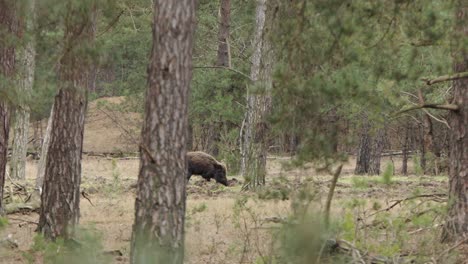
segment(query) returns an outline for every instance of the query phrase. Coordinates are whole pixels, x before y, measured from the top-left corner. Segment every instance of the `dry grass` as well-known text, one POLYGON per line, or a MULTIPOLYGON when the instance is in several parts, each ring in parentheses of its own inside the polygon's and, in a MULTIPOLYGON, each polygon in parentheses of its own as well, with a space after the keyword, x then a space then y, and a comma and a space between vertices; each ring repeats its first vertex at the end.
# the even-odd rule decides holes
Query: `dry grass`
MULTIPOLYGON (((272 247, 272 234, 280 226, 274 223, 264 222, 265 218, 288 216, 291 212, 292 197, 308 183, 319 197, 325 197, 330 179, 329 175, 319 175, 311 168, 297 168, 286 171, 281 164, 290 160, 285 157, 269 157, 267 165, 267 188, 278 188, 273 181, 284 176, 287 180, 285 184, 291 193, 288 200, 265 200, 255 199, 255 194, 240 192, 240 186, 225 188, 213 182, 207 183, 198 177, 193 177, 187 189, 186 262, 191 264, 220 263, 260 263, 261 257, 278 253, 272 247), (240 211, 235 209, 236 202, 246 196, 251 197, 246 205, 240 211)), ((129 187, 136 182, 139 164, 137 159, 126 160, 89 157, 83 156, 82 189, 87 192, 93 205, 85 199, 81 199, 81 215, 80 222, 83 227, 93 228, 102 234, 102 244, 106 250, 120 250, 124 256, 114 258, 114 263, 128 263, 129 250, 134 213, 135 190, 129 187)), ((394 229, 378 226, 372 227, 373 218, 357 220, 361 217, 374 211, 376 203, 382 208, 390 205, 394 199, 406 197, 419 191, 426 193, 437 192, 446 192, 446 179, 442 177, 394 177, 392 185, 388 186, 379 183, 376 177, 367 177, 357 178, 353 176, 355 160, 351 159, 343 168, 343 174, 338 183, 332 209, 333 218, 343 222, 346 215, 354 217, 356 233, 368 240, 368 244, 361 245, 371 251, 380 249, 390 242, 381 238, 392 239, 395 234, 394 229), (371 229, 360 228, 367 224, 371 224, 371 229), (357 179, 362 181, 361 186, 357 186, 357 179)), ((98 109, 98 102, 92 102, 89 107, 89 111, 85 129, 84 150, 102 152, 119 151, 126 152, 135 151, 136 147, 120 126, 131 131, 139 131, 141 119, 134 113, 123 113, 106 108, 106 114, 98 109), (111 118, 117 118, 120 124, 116 124, 111 118)), ((0 263, 28 263, 25 257, 32 247, 36 225, 30 222, 38 221, 38 215, 34 213, 9 215, 9 224, 0 234, 0 239, 8 235, 18 243, 19 249, 0 251, 0 263)), ((419 250, 426 254, 437 255, 440 250, 437 243, 430 240, 436 237, 432 229, 427 229, 412 235, 404 249, 406 253, 413 253, 419 250), (433 243, 423 247, 420 242, 425 240, 433 243)), ((33 160, 26 165, 27 180, 19 183, 32 189, 37 163, 33 160)), ((420 204, 397 206, 389 212, 388 218, 409 214, 410 209, 420 204)), ((398 174, 402 160, 385 158, 382 162, 383 168, 387 162, 392 162, 398 174)), ((309 209, 321 210, 323 200, 318 199, 311 204, 309 209)), ((108 98, 100 100, 116 104, 122 103, 123 98, 108 98)), ((43 263, 41 253, 35 253, 32 263, 43 263)), ((408 223, 408 233, 417 230, 417 226, 408 223)), ((6 181, 6 191, 8 195, 11 183, 6 181)), ((409 163, 409 171, 413 174, 413 169, 409 163)))
MULTIPOLYGON (((186 263, 253 263, 262 256, 271 254, 271 232, 279 225, 265 222, 265 218, 274 217, 286 217, 291 211, 291 200, 266 200, 250 199, 242 212, 237 212, 233 209, 237 200, 250 194, 240 193, 240 186, 225 188, 212 182, 208 183, 195 176, 188 186, 186 239, 186 263)), ((128 263, 129 249, 134 213, 134 190, 130 186, 135 183, 138 171, 138 159, 126 160, 84 157, 83 162, 83 188, 89 195, 93 206, 86 199, 81 199, 81 226, 94 228, 102 234, 102 242, 106 250, 119 250, 125 255, 114 259, 114 263, 128 263)), ((373 203, 378 202, 384 207, 391 204, 391 200, 407 196, 419 188, 427 192, 444 192, 446 183, 442 180, 436 181, 432 178, 410 177, 398 177, 394 185, 386 186, 371 182, 365 189, 353 188, 352 175, 347 174, 341 178, 336 191, 336 198, 332 206, 334 215, 342 217, 345 213, 353 199, 362 199, 367 204, 359 210, 372 210, 373 203)), ((35 225, 24 221, 38 221, 38 214, 23 214, 8 215, 10 225, 0 234, 4 236, 9 235, 18 242, 19 250, 5 252, 0 259, 0 263, 27 263, 22 254, 30 249, 35 235, 35 225)), ((322 194, 326 193, 330 178, 326 176, 316 176, 312 169, 285 171, 280 164, 284 159, 270 158, 268 162, 269 174, 269 182, 285 174, 294 188, 304 185, 307 180, 313 178, 312 185, 322 194)), ((27 181, 21 184, 32 185, 36 170, 36 162, 29 162, 27 168, 27 181)), ((321 206, 320 199, 311 206, 320 210, 321 206)), ((43 263, 39 254, 34 263, 43 263)), ((397 214, 400 209, 396 208, 392 213, 397 214)), ((345 167, 350 172, 351 163, 345 167)))

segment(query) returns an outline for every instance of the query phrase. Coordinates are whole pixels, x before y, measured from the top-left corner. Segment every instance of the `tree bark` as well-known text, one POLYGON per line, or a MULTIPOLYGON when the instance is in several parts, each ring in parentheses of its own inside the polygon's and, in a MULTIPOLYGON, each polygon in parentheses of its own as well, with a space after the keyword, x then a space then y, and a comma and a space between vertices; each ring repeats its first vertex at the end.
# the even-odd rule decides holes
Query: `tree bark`
MULTIPOLYGON (((449 208, 445 226, 442 236, 442 240, 447 242, 460 240, 464 238, 468 235, 468 139, 468 78, 453 80, 453 94, 452 103, 459 106, 459 110, 450 112, 447 120, 451 128, 449 132, 450 136, 449 171, 449 208)), ((468 52, 467 47, 461 44, 468 36, 468 7, 463 5, 463 1, 459 1, 456 16, 456 31, 460 45, 458 50, 454 52, 453 56, 454 62, 454 72, 463 72, 468 71, 468 52)))
POLYGON ((369 167, 368 174, 373 175, 380 175, 381 159, 382 153, 385 146, 386 133, 385 132, 385 127, 377 130, 375 137, 373 137, 372 143, 371 154, 369 163, 369 167))
MULTIPOLYGON (((431 118, 428 113, 424 113, 423 116, 422 128, 423 132, 423 137, 422 142, 423 142, 421 154, 421 166, 424 170, 424 174, 434 174, 434 166, 437 162, 435 158, 436 158, 433 135, 433 126, 431 118)), ((423 105, 425 104, 425 100, 421 89, 418 89, 419 104, 423 105)))
POLYGON ((383 151, 385 144, 385 128, 378 128, 374 135, 372 135, 371 126, 368 116, 364 114, 363 122, 361 130, 360 141, 358 149, 357 154, 356 164, 354 173, 357 175, 367 174, 372 175, 380 175, 380 167, 381 155, 383 151))
POLYGON ((229 43, 230 29, 230 0, 220 0, 220 16, 218 36, 218 44, 217 61, 216 65, 218 66, 231 67, 230 47, 229 43))
POLYGON ((403 175, 407 175, 408 173, 408 165, 407 167, 408 161, 408 154, 409 146, 410 134, 409 136, 410 130, 410 125, 407 120, 407 122, 405 122, 405 131, 403 144, 402 151, 402 163, 401 174, 403 175))
MULTIPOLYGON (((218 39, 218 47, 217 54, 216 67, 226 67, 230 68, 231 64, 230 49, 229 41, 230 31, 230 0, 220 0, 219 16, 218 39)), ((205 135, 206 143, 204 150, 209 153, 216 157, 219 155, 219 147, 221 139, 221 133, 222 129, 225 125, 223 121, 219 120, 210 123, 206 125, 207 134, 205 135)), ((216 91, 212 90, 212 96, 215 96, 216 91)))
POLYGON ((184 253, 184 231, 186 190, 185 192, 187 167, 186 150, 188 122, 188 99, 190 82, 192 77, 192 58, 195 4, 193 0, 168 1, 154 0, 153 43, 148 71, 148 88, 146 96, 145 119, 142 131, 142 142, 140 146, 140 168, 137 186, 137 195, 135 203, 135 221, 133 227, 131 247, 131 263, 183 263, 184 253))
POLYGON ((41 200, 42 204, 39 221, 38 229, 46 238, 53 239, 60 237, 67 239, 73 236, 75 227, 78 223, 80 210, 79 205, 81 173, 81 160, 83 140, 85 114, 87 103, 87 95, 92 57, 87 50, 92 46, 94 39, 92 24, 93 13, 96 7, 96 2, 92 1, 85 4, 76 5, 71 2, 67 2, 67 8, 65 16, 64 41, 64 50, 60 60, 59 81, 59 90, 54 101, 50 142, 46 162, 45 175, 41 200))
POLYGON ((0 0, 0 79, 4 79, 0 81, 0 214, 3 214, 4 210, 3 199, 3 191, 5 179, 8 148, 8 142, 10 126, 9 104, 12 103, 7 99, 9 98, 8 91, 12 85, 12 80, 15 69, 15 49, 13 45, 14 41, 11 41, 17 32, 16 8, 15 1, 7 0, 0 0))
POLYGON ((50 139, 52 130, 52 122, 54 114, 54 104, 51 109, 51 112, 48 121, 45 135, 42 144, 40 159, 38 165, 35 186, 36 184, 36 189, 42 189, 43 185, 44 178, 46 165, 47 157, 50 143, 50 139))
POLYGON ((357 153, 356 164, 354 174, 359 175, 366 174, 369 170, 371 154, 371 147, 370 126, 369 121, 366 114, 363 119, 363 123, 361 128, 360 139, 359 145, 357 153))
POLYGON ((13 116, 13 130, 12 153, 10 164, 10 176, 15 179, 25 179, 25 175, 26 159, 28 143, 28 134, 30 115, 29 107, 26 103, 30 96, 33 87, 35 66, 35 41, 33 36, 33 32, 35 23, 35 0, 28 0, 25 4, 26 6, 24 14, 21 19, 21 30, 30 36, 30 40, 26 43, 24 47, 18 50, 18 66, 19 80, 18 85, 19 93, 24 97, 15 109, 13 116))
POLYGON ((242 189, 252 189, 265 184, 266 166, 266 161, 268 146, 268 140, 269 126, 267 118, 271 108, 272 68, 273 57, 271 48, 266 35, 268 23, 273 21, 267 17, 267 0, 258 0, 256 10, 256 24, 254 40, 254 51, 252 57, 251 78, 254 82, 254 87, 249 88, 247 94, 247 109, 245 126, 241 151, 241 173, 246 181, 242 189), (253 91, 258 89, 259 91, 253 91))

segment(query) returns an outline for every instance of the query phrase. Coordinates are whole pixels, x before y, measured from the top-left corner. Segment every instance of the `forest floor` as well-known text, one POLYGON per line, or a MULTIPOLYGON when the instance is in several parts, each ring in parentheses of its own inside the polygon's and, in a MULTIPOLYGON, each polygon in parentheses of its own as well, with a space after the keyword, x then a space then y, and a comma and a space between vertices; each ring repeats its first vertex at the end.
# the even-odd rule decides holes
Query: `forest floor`
MULTIPOLYGON (((324 175, 318 175, 311 169, 301 169, 285 170, 281 165, 287 158, 271 157, 268 161, 269 174, 266 189, 275 190, 285 189, 284 195, 267 197, 256 194, 242 192, 240 183, 230 187, 225 187, 214 182, 207 182, 199 177, 192 177, 187 189, 186 263, 253 263, 261 257, 272 254, 272 234, 280 226, 275 219, 284 219, 290 216, 294 193, 301 186, 308 185, 318 197, 326 197, 331 177, 324 175), (238 200, 249 196, 248 201, 239 212, 238 200)), ((81 227, 98 232, 104 251, 119 251, 124 255, 113 257, 113 263, 128 263, 131 233, 134 216, 135 185, 138 171, 138 159, 98 158, 85 156, 83 160, 83 177, 82 188, 90 200, 81 198, 81 227)), ((368 215, 375 210, 374 205, 377 201, 382 209, 391 206, 395 200, 406 198, 418 193, 431 194, 446 193, 446 177, 393 177, 391 185, 385 185, 379 181, 377 176, 356 177, 351 175, 352 163, 348 163, 338 183, 332 207, 332 214, 340 219, 347 211, 366 210, 368 215), (364 202, 362 209, 349 205, 357 201, 364 202)), ((19 248, 1 252, 0 263, 29 263, 42 263, 43 251, 34 252, 34 238, 38 214, 29 212, 8 215, 8 224, 1 232, 2 237, 8 236, 18 244, 19 248)), ((27 168, 27 180, 17 183, 26 186, 30 190, 33 186, 37 161, 29 161, 27 168)), ((311 208, 322 210, 324 198, 311 202, 311 208)), ((10 181, 6 181, 6 196, 15 188, 10 181)), ((399 214, 403 207, 397 206, 388 211, 392 214, 399 214)), ((414 227, 409 232, 418 229, 414 227)), ((21 196, 18 200, 26 198, 21 196)))
MULTIPOLYGON (((220 263, 270 263, 267 256, 278 255, 277 247, 281 239, 279 235, 281 225, 301 204, 309 212, 322 212, 332 176, 318 173, 312 168, 285 169, 288 157, 269 156, 267 164, 267 183, 263 192, 241 192, 241 179, 235 175, 228 175, 229 180, 235 178, 238 182, 228 187, 205 181, 199 177, 192 177, 187 187, 186 233, 185 244, 186 262, 191 264, 220 263)), ((456 253, 463 253, 459 247, 451 249, 451 245, 441 245, 438 241, 440 228, 436 228, 440 222, 443 195, 447 193, 447 176, 394 176, 387 183, 378 176, 352 176, 355 160, 351 159, 344 167, 336 189, 332 205, 332 219, 342 230, 335 236, 349 240, 364 251, 382 256, 409 255, 419 255, 436 263, 452 263, 447 256, 456 253), (427 195, 429 200, 411 199, 422 194, 427 195), (401 201, 409 197, 409 201, 401 201)), ((123 256, 109 255, 110 263, 129 263, 131 233, 134 216, 135 187, 138 172, 139 160, 134 157, 111 158, 83 155, 82 189, 87 196, 80 201, 81 212, 80 225, 83 229, 83 254, 108 251, 119 252, 123 256), (88 235, 90 230, 99 237, 88 235)), ((140 118, 136 113, 119 114, 109 108, 99 111, 98 102, 91 102, 86 126, 84 152, 132 152, 137 151, 131 139, 138 136, 140 118)), ((16 242, 19 248, 0 250, 0 263, 49 263, 45 260, 49 253, 60 254, 61 246, 41 247, 35 231, 39 216, 35 211, 7 215, 8 223, 0 230, 0 240, 7 237, 16 242)), ((5 194, 13 202, 25 201, 26 195, 18 195, 18 185, 24 186, 29 192, 33 189, 38 161, 30 160, 27 164, 25 181, 6 181, 5 194)), ((100 263, 96 261, 85 262, 82 255, 75 259, 69 256, 59 263, 100 263)), ((381 162, 385 165, 392 161, 397 172, 401 166, 401 160, 386 158, 381 162)), ((121 97, 103 100, 107 102, 121 102, 121 97)), ((303 251, 311 250, 305 241, 303 251)))

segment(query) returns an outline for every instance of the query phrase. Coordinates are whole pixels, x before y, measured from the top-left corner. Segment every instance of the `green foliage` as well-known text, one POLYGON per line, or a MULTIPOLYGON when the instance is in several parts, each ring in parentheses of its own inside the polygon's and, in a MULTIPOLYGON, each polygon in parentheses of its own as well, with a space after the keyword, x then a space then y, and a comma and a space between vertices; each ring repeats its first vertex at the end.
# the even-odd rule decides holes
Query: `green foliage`
MULTIPOLYGON (((330 116, 336 115, 340 118, 351 121, 360 120, 360 113, 366 112, 372 121, 386 120, 413 99, 402 95, 402 91, 414 93, 415 88, 420 86, 420 78, 429 75, 441 75, 451 71, 450 42, 453 25, 453 3, 449 1, 352 1, 338 0, 336 1, 305 1, 301 4, 293 5, 278 2, 277 23, 272 34, 272 42, 276 48, 278 60, 275 76, 274 95, 274 112, 272 118, 276 133, 297 135, 301 140, 298 158, 308 161, 317 161, 327 164, 343 158, 334 148, 334 142, 349 142, 350 133, 337 137, 336 133, 329 133, 338 129, 329 124, 330 116)), ((439 89, 429 90, 429 97, 435 95, 439 89)), ((443 101, 445 96, 439 94, 437 101, 443 101)))
POLYGON ((424 175, 424 171, 421 165, 421 161, 419 156, 417 155, 413 155, 413 163, 414 171, 415 175, 421 176, 424 175))
POLYGON ((330 254, 331 251, 330 244, 334 242, 327 240, 333 236, 331 231, 326 228, 320 217, 314 217, 310 214, 301 221, 288 224, 284 224, 279 232, 279 238, 281 245, 278 258, 278 263, 306 264, 313 263, 348 263, 349 259, 338 254, 330 254))
POLYGON ((353 188, 360 189, 365 189, 369 187, 369 177, 357 176, 352 176, 351 181, 353 188))
POLYGON ((388 185, 392 184, 392 178, 394 174, 394 167, 392 162, 388 162, 386 165, 384 170, 382 174, 381 175, 381 180, 384 184, 388 185))
POLYGON ((345 239, 349 241, 354 241, 356 230, 354 215, 349 212, 348 211, 345 215, 343 220, 341 224, 342 232, 343 239, 345 239))
MULTIPOLYGON (((101 237, 96 230, 91 229, 89 230, 81 229, 76 232, 76 237, 72 240, 68 240, 58 239, 52 242, 46 240, 43 236, 39 234, 34 237, 34 241, 31 247, 32 253, 38 252, 42 252, 44 256, 44 263, 62 264, 69 263, 100 264, 111 263, 111 257, 104 254, 104 249, 101 243, 101 237)), ((31 255, 27 255, 26 258, 31 260, 34 257, 31 255)))
POLYGON ((268 199, 279 200, 288 200, 290 195, 292 191, 291 188, 291 184, 286 177, 279 177, 273 179, 271 184, 269 184, 268 188, 261 188, 257 190, 257 194, 259 199, 263 199, 268 200, 268 199))
POLYGON ((4 217, 0 217, 0 230, 1 230, 8 226, 9 222, 8 223, 8 218, 4 217))
POLYGON ((207 207, 206 203, 201 203, 200 205, 196 206, 192 209, 192 215, 197 214, 195 213, 200 213, 206 210, 207 208, 207 207))

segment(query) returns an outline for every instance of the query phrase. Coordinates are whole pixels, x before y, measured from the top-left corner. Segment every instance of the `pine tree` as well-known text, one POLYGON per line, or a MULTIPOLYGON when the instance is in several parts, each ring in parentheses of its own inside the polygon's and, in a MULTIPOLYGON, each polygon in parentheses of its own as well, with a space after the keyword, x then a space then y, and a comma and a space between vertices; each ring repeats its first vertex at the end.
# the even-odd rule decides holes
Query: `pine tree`
POLYGON ((154 0, 153 43, 148 70, 148 87, 146 95, 145 115, 140 148, 140 168, 137 186, 137 195, 135 203, 135 218, 133 229, 131 247, 131 263, 183 263, 184 255, 184 235, 186 187, 186 151, 188 120, 188 99, 190 82, 192 77, 192 58, 195 4, 193 0, 170 1, 154 0))
POLYGON ((96 1, 91 0, 87 1, 69 1, 65 2, 64 31, 64 49, 60 58, 59 85, 59 90, 54 102, 50 140, 46 162, 45 175, 41 200, 42 204, 41 208, 38 229, 47 238, 54 239, 58 237, 69 238, 73 236, 75 227, 79 223, 80 206, 81 161, 84 129, 84 122, 87 103, 87 95, 92 57, 90 53, 94 39, 93 24, 93 14, 96 10, 96 1))
POLYGON ((17 13, 15 1, 5 0, 0 0, 0 213, 3 214, 3 190, 5 179, 8 150, 8 144, 10 125, 10 115, 12 102, 10 93, 14 75, 15 73, 15 52, 14 39, 18 29, 17 13))

